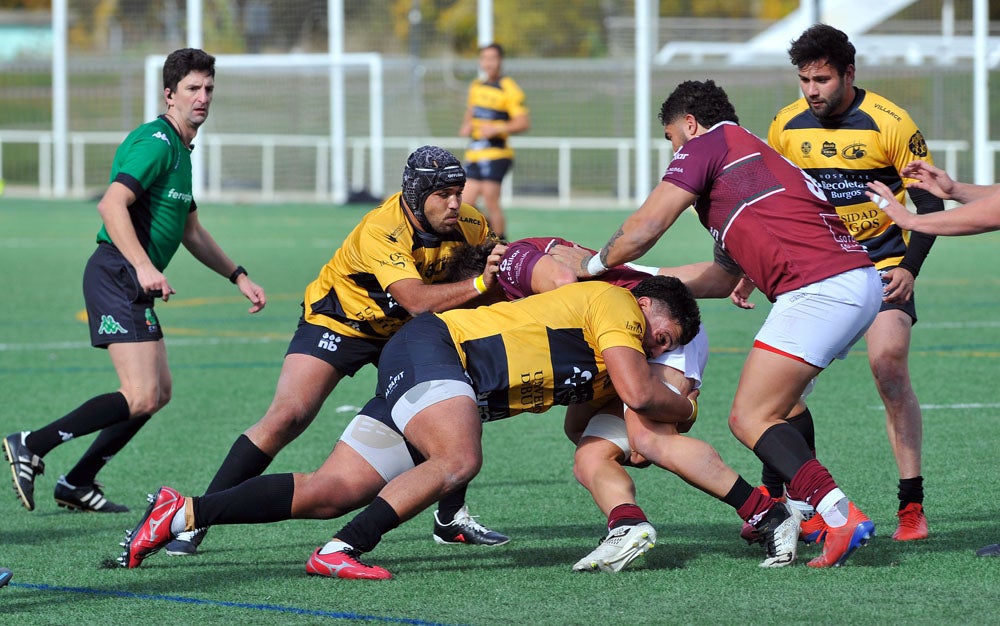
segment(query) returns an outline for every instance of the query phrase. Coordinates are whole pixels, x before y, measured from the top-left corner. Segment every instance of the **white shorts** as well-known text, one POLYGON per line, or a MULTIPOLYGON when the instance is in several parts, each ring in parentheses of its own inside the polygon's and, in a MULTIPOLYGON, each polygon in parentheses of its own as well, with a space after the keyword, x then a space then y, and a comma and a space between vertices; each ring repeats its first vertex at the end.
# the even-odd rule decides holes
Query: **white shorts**
POLYGON ((389 426, 374 418, 359 413, 348 425, 339 439, 360 454, 381 476, 387 482, 404 472, 415 467, 415 463, 403 437, 389 426))
MULTIPOLYGON (((689 343, 676 349, 664 353, 653 359, 649 359, 649 363, 655 363, 673 368, 684 373, 685 377, 694 380, 694 389, 700 388, 709 353, 707 332, 702 324, 696 337, 689 343)), ((628 442, 627 431, 624 420, 613 414, 599 414, 592 417, 585 428, 582 437, 594 437, 607 440, 619 447, 627 457, 631 454, 631 448, 628 442)), ((671 385, 664 383, 676 393, 680 391, 671 385)))
POLYGON ((653 359, 649 359, 649 363, 656 363, 670 367, 684 373, 685 377, 695 381, 694 388, 700 388, 704 371, 708 361, 709 350, 707 332, 702 324, 696 337, 686 345, 664 353, 653 359))
POLYGON ((863 336, 879 311, 882 301, 882 285, 875 267, 866 267, 845 272, 778 296, 767 318, 755 338, 755 342, 824 369, 835 359, 843 359, 855 343, 863 336))

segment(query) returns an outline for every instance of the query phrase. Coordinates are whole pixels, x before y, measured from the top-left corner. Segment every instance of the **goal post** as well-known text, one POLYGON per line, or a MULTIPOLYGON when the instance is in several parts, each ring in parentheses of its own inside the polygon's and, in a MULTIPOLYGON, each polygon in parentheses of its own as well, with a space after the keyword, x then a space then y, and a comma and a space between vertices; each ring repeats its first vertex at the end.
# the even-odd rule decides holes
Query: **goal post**
MULTIPOLYGON (((199 143, 206 144, 208 134, 227 132, 233 128, 265 135, 302 134, 326 134, 329 139, 329 193, 335 203, 344 203, 350 193, 346 165, 349 161, 347 131, 349 122, 346 110, 334 108, 336 84, 333 74, 339 63, 329 54, 292 53, 288 54, 216 55, 217 83, 230 83, 213 106, 213 113, 199 134, 199 143), (310 87, 315 98, 309 102, 298 101, 310 87), (325 106, 322 122, 313 109, 325 106)), ((367 118, 369 149, 369 191, 378 198, 384 193, 385 151, 383 61, 378 53, 345 53, 340 55, 339 68, 366 71, 368 86, 368 101, 364 112, 353 117, 367 118)), ((163 100, 161 75, 164 56, 146 56, 144 82, 144 120, 152 120, 159 114, 163 100)), ((206 187, 205 151, 196 151, 192 153, 194 194, 203 197, 206 187)))

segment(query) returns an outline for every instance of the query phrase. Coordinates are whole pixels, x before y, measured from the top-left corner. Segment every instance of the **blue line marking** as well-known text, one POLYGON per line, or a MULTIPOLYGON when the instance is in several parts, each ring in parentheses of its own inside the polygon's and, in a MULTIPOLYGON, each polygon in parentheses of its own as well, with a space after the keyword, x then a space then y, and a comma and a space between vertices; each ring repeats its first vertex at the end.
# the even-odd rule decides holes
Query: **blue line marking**
POLYGON ((245 609, 279 613, 287 613, 356 621, 368 621, 405 624, 417 626, 449 626, 448 624, 407 618, 386 617, 345 612, 325 611, 269 604, 259 604, 206 600, 187 597, 155 594, 145 594, 121 591, 47 585, 27 583, 11 582, 8 587, 50 591, 76 593, 132 599, 173 602, 175 603, 245 609))

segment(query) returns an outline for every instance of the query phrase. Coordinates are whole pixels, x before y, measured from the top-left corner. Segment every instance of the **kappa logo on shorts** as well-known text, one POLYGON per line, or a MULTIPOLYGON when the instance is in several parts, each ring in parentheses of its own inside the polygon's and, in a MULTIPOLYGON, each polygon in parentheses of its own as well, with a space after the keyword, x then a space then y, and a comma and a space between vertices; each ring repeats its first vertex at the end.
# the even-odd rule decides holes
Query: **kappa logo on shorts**
POLYGON ((110 315, 101 315, 101 322, 98 331, 98 335, 107 334, 128 334, 128 331, 110 315))
POLYGON ((318 347, 333 352, 337 350, 339 346, 337 345, 342 341, 342 337, 332 332, 325 332, 318 343, 318 347))

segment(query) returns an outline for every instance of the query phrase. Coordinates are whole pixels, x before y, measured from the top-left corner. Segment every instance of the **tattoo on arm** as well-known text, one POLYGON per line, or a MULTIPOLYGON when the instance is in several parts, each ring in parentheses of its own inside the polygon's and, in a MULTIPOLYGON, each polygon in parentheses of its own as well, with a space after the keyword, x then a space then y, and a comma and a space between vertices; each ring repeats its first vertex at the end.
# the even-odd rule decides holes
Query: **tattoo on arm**
POLYGON ((615 242, 625 234, 621 226, 617 230, 608 242, 599 252, 602 263, 608 267, 607 260, 610 250, 614 245, 615 242))

